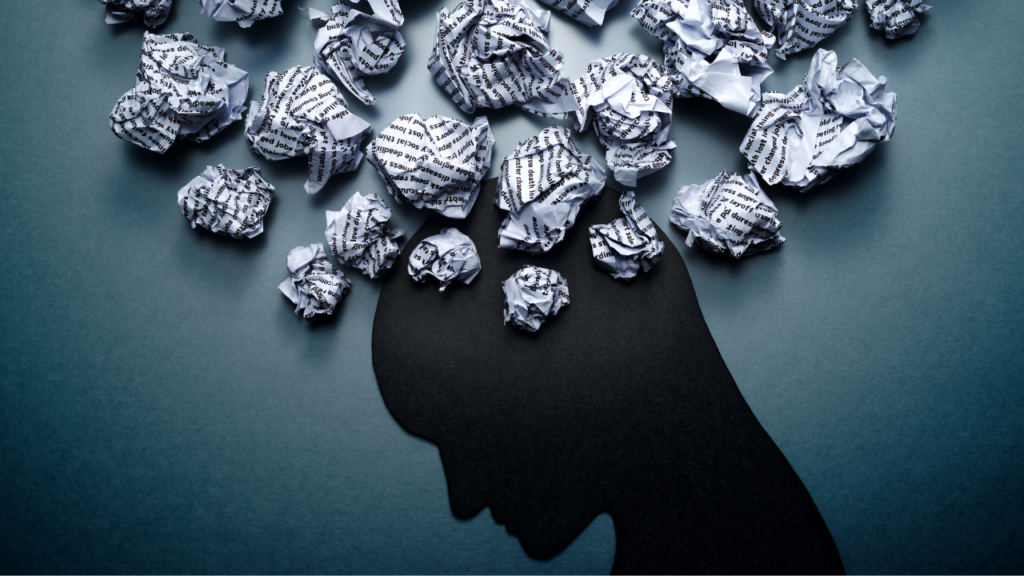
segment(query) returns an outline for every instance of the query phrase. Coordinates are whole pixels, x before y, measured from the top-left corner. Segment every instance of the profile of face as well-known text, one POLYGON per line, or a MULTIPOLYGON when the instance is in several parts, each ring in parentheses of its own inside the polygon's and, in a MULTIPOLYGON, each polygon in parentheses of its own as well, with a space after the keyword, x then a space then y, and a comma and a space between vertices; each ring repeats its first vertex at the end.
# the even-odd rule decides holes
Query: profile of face
POLYGON ((373 363, 386 406, 405 429, 440 446, 453 514, 467 519, 489 506, 495 519, 517 536, 528 554, 544 560, 562 551, 600 512, 612 515, 616 532, 615 573, 842 573, 843 566, 829 531, 803 484, 743 400, 704 322, 684 262, 663 232, 666 248, 661 262, 632 281, 615 280, 592 264, 588 226, 618 219, 618 192, 608 189, 581 210, 573 229, 547 255, 497 249, 497 235, 504 213, 485 200, 493 197, 496 181, 484 182, 481 200, 465 221, 433 216, 414 236, 382 288, 373 331, 373 363), (559 271, 568 282, 571 303, 533 334, 503 324, 503 281, 527 263, 559 271), (408 255, 419 241, 453 225, 474 240, 480 254, 483 269, 472 285, 453 285, 440 294, 437 283, 416 284, 405 273, 408 255))

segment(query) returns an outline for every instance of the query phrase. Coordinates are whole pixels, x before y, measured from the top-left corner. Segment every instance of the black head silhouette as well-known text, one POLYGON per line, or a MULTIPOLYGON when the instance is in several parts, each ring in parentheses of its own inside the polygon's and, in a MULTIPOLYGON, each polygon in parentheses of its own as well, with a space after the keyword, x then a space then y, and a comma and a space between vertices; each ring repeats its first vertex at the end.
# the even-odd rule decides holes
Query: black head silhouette
POLYGON ((653 270, 629 282, 615 280, 593 266, 587 227, 619 218, 618 192, 607 188, 598 199, 583 207, 573 230, 549 253, 536 256, 498 248, 497 230, 505 214, 491 204, 497 181, 485 181, 478 205, 464 222, 433 215, 411 240, 382 289, 373 330, 373 360, 379 386, 389 410, 406 430, 439 445, 454 515, 471 518, 487 506, 534 558, 550 558, 565 548, 601 512, 611 513, 617 534, 613 573, 842 573, 843 567, 832 537, 805 487, 745 402, 722 359, 704 321, 683 260, 662 232, 666 253, 653 270), (571 303, 533 335, 502 323, 503 281, 526 263, 558 270, 568 281, 571 303), (437 283, 415 284, 405 272, 408 256, 419 241, 453 225, 474 240, 484 268, 471 286, 454 285, 439 294, 437 283))

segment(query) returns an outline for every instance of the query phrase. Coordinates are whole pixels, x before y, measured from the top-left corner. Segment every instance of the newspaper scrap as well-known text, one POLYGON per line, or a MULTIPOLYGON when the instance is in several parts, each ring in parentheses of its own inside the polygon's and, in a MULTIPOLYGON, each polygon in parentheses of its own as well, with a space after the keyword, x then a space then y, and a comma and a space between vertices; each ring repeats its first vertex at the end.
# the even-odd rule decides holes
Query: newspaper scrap
POLYGON ((121 97, 110 114, 110 125, 114 134, 123 140, 162 154, 181 138, 203 143, 223 130, 232 122, 241 118, 248 91, 248 73, 225 62, 223 48, 202 46, 189 33, 162 35, 145 32, 140 65, 136 73, 136 86, 121 97))
POLYGON ((311 244, 294 248, 288 253, 287 262, 289 277, 277 287, 292 303, 296 304, 296 314, 301 313, 306 320, 310 321, 318 314, 332 315, 335 307, 342 297, 351 287, 351 280, 327 260, 325 251, 322 244, 311 244))
POLYGON ((717 101, 728 109, 751 117, 760 102, 762 83, 773 71, 766 63, 769 49, 774 45, 775 38, 772 34, 759 32, 741 0, 641 0, 631 14, 648 33, 664 41, 664 60, 666 69, 676 76, 676 95, 680 97, 701 97, 717 101))
POLYGON ((499 108, 511 105, 523 106, 532 100, 541 103, 552 102, 565 92, 557 85, 563 80, 563 55, 556 50, 549 50, 546 36, 550 21, 550 11, 533 9, 523 0, 464 0, 450 13, 445 6, 438 12, 434 46, 428 66, 437 84, 451 96, 455 104, 468 114, 474 113, 478 107, 499 108))
POLYGON ((789 55, 814 46, 852 19, 857 10, 857 0, 819 0, 815 2, 808 0, 753 0, 754 7, 781 42, 775 53, 783 61, 789 55))
POLYGON ((819 49, 814 57, 803 84, 787 94, 767 92, 741 147, 751 169, 759 174, 770 185, 782 184, 797 187, 805 191, 832 178, 838 170, 860 162, 880 143, 891 138, 895 129, 897 98, 895 93, 883 92, 887 81, 884 76, 876 78, 855 58, 839 69, 835 52, 819 49))
POLYGON ((724 171, 714 178, 701 185, 684 186, 676 195, 670 219, 672 223, 684 231, 688 231, 686 245, 691 248, 695 242, 709 252, 730 255, 736 258, 771 249, 783 244, 786 239, 779 234, 781 228, 777 208, 761 189, 754 174, 749 172, 746 176, 724 171))
POLYGON ((529 332, 536 332, 549 316, 556 315, 562 307, 569 304, 569 291, 567 282, 557 271, 530 265, 526 265, 502 283, 505 296, 504 315, 504 324, 511 322, 514 326, 529 332))
POLYGON ((283 13, 282 0, 199 0, 201 7, 201 13, 207 13, 215 20, 222 22, 237 22, 241 28, 250 28, 254 22, 279 16, 283 13))
POLYGON ((591 27, 602 25, 605 17, 605 13, 617 4, 619 0, 539 0, 564 13, 569 17, 581 23, 591 27))
POLYGON ((334 255, 345 264, 357 268, 372 279, 376 279, 389 270, 401 251, 393 240, 404 235, 404 230, 392 228, 390 224, 391 210, 375 193, 363 196, 356 191, 340 211, 326 211, 327 223, 326 238, 334 255))
POLYGON ((470 284, 480 272, 481 264, 477 248, 471 239, 454 228, 444 228, 438 235, 430 236, 419 243, 409 258, 408 272, 416 282, 424 283, 428 274, 440 280, 440 291, 443 292, 447 286, 456 281, 460 281, 465 284, 470 284))
POLYGON ((625 53, 621 53, 589 63, 586 74, 571 83, 563 81, 558 86, 563 94, 551 103, 533 101, 523 108, 544 117, 572 118, 576 129, 583 133, 593 124, 602 145, 607 148, 606 161, 616 180, 626 186, 635 187, 638 179, 664 168, 671 160, 675 142, 668 139, 672 118, 672 106, 675 81, 670 73, 648 56, 625 53))
POLYGON ((920 21, 916 15, 930 10, 931 6, 924 4, 922 0, 865 0, 871 19, 871 27, 877 30, 884 31, 888 39, 895 39, 902 36, 915 34, 920 26, 920 21))
POLYGON ((664 249, 664 244, 658 237, 657 230, 643 208, 637 204, 633 191, 626 191, 620 196, 619 205, 624 216, 608 224, 594 225, 589 228, 592 251, 597 267, 610 273, 613 278, 630 280, 635 277, 641 269, 646 272, 659 262, 664 249))
POLYGON ((653 173, 668 165, 671 160, 675 142, 668 139, 672 121, 673 81, 663 68, 652 59, 643 55, 623 53, 590 63, 586 74, 572 84, 572 89, 580 103, 574 122, 580 132, 585 131, 592 123, 603 146, 607 147, 606 161, 616 180, 626 186, 636 186, 637 179, 653 173))
MULTIPOLYGON (((367 20, 376 24, 392 29, 399 29, 404 23, 404 17, 398 0, 366 0, 373 14, 362 14, 367 20)), ((361 0, 349 0, 357 5, 361 0)))
POLYGON ((594 158, 579 151, 571 140, 569 128, 554 126, 545 129, 537 136, 519 144, 513 152, 503 160, 495 201, 498 207, 509 212, 499 228, 499 247, 521 250, 534 254, 547 252, 565 237, 566 231, 573 226, 581 205, 600 194, 606 183, 605 171, 594 158))
POLYGON ((370 124, 350 111, 345 100, 329 78, 311 66, 296 66, 281 74, 274 72, 267 73, 265 89, 260 103, 252 102, 246 121, 246 138, 252 151, 269 160, 279 160, 308 154, 309 177, 304 187, 307 193, 314 194, 323 187, 332 175, 355 170, 364 156, 358 147, 371 129, 370 124))
POLYGON ((198 226, 212 232, 224 234, 237 238, 253 238, 263 232, 263 220, 269 208, 275 188, 261 177, 261 169, 255 166, 242 170, 233 170, 218 164, 217 168, 210 166, 178 192, 178 204, 194 230, 198 226))
POLYGON ((310 18, 326 21, 326 25, 319 30, 314 43, 314 58, 316 65, 337 81, 365 105, 373 106, 377 100, 365 87, 363 76, 384 74, 394 67, 404 52, 406 44, 398 29, 405 20, 395 0, 372 0, 370 4, 372 9, 383 12, 383 17, 373 17, 340 2, 333 7, 331 16, 312 8, 308 10, 310 18), (368 26, 353 24, 360 16, 385 28, 385 30, 371 31, 368 26))
POLYGON ((99 0, 106 8, 105 22, 112 25, 134 21, 142 19, 146 27, 154 28, 164 23, 169 15, 172 0, 99 0))
POLYGON ((424 120, 417 114, 401 116, 379 134, 367 147, 367 158, 384 181, 388 191, 399 204, 408 202, 420 209, 427 208, 453 219, 465 219, 478 198, 482 179, 490 167, 492 151, 495 140, 486 117, 477 117, 471 125, 456 119, 434 116, 424 120))

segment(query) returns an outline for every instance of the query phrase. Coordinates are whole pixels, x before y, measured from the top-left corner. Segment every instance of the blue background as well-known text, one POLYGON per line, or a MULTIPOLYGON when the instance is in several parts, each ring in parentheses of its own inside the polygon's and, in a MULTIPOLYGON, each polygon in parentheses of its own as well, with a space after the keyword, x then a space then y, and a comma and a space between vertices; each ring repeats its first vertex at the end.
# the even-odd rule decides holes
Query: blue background
MULTIPOLYGON (((370 336, 380 284, 350 270, 354 288, 329 322, 307 325, 277 291, 291 247, 324 241, 325 209, 338 210, 353 192, 386 194, 371 165, 335 178, 314 198, 304 194, 305 158, 270 163, 248 151, 240 121, 206 144, 179 143, 162 157, 120 141, 109 132, 108 115, 116 100, 135 83, 143 26, 106 26, 102 6, 92 0, 7 0, 2 7, 0 73, 0 244, 4 252, 0 291, 0 570, 19 572, 608 572, 614 553, 614 522, 603 514, 562 554, 548 563, 531 560, 487 511, 466 522, 452 517, 437 448, 402 431, 381 401, 371 365, 370 336), (190 229, 176 206, 176 191, 210 164, 237 168, 257 164, 277 190, 262 237, 241 242, 190 229)), ((745 165, 738 148, 750 121, 707 101, 677 100, 672 135, 679 146, 671 167, 640 182, 638 198, 683 253, 709 326, 745 398, 814 496, 850 572, 1023 572, 1024 492, 1021 488, 1024 401, 1024 248, 1020 240, 1022 201, 1022 1, 938 1, 915 37, 894 42, 869 29, 865 10, 820 45, 838 52, 840 62, 856 57, 900 95, 896 135, 861 164, 809 193, 767 189, 779 209, 787 242, 781 249, 735 263, 688 248, 668 219, 675 191, 745 165)), ((204 44, 226 47, 228 61, 251 73, 250 99, 259 100, 265 73, 311 63, 316 27, 288 0, 284 15, 246 30, 202 16, 195 0, 177 0, 163 33, 190 31, 204 44)), ((407 52, 394 72, 367 82, 379 101, 375 110, 347 100, 378 132, 400 113, 465 117, 433 82, 426 68, 439 0, 405 3, 407 52)), ((634 2, 623 0, 600 29, 588 29, 555 13, 549 40, 566 55, 568 76, 580 76, 589 61, 624 50, 660 56, 661 46, 628 16, 634 2)), ((488 114, 497 139, 491 177, 515 145, 549 123, 508 108, 488 114)), ((785 92, 801 82, 813 50, 779 61, 764 87, 785 92)), ((410 236, 428 215, 385 198, 410 236)), ((583 151, 604 158, 593 132, 575 138, 583 151)), ((328 10, 329 0, 307 0, 306 5, 328 10)))

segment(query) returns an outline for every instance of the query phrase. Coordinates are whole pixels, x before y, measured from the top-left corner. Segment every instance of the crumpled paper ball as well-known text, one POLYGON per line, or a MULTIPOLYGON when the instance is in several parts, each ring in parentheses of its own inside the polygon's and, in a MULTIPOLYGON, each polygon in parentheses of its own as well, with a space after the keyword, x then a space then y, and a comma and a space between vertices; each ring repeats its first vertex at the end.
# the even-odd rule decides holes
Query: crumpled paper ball
POLYGON ((495 108, 551 100, 556 85, 563 80, 563 56, 558 50, 549 50, 547 36, 550 20, 550 11, 533 9, 523 0, 464 0, 451 12, 446 8, 440 9, 433 52, 427 65, 435 80, 464 112, 471 115, 478 107, 495 108))
POLYGON ((136 75, 136 86, 121 97, 110 114, 110 126, 115 135, 126 141, 162 154, 181 138, 203 143, 223 130, 231 123, 241 118, 248 91, 248 73, 225 62, 223 48, 202 46, 189 33, 162 35, 145 32, 141 63, 136 75))
POLYGON ((377 100, 367 89, 363 80, 364 76, 385 74, 394 67, 404 52, 406 44, 398 29, 401 24, 388 18, 376 18, 340 2, 332 8, 332 16, 312 8, 308 9, 310 19, 322 19, 327 23, 319 29, 314 44, 314 60, 316 65, 337 81, 365 105, 373 106, 377 100), (358 16, 385 27, 385 30, 372 30, 366 25, 355 24, 358 16))
POLYGON ((557 314, 562 307, 569 304, 569 293, 567 281, 556 271, 535 266, 526 265, 506 280, 503 284, 503 290, 505 294, 504 322, 529 332, 536 332, 549 317, 557 314))
POLYGON ((362 195, 356 191, 340 211, 326 211, 327 223, 326 238, 331 249, 337 258, 345 264, 357 268, 372 279, 378 278, 390 269, 400 252, 399 246, 393 240, 404 235, 404 230, 390 227, 391 210, 376 194, 362 195))
POLYGON ((819 49, 813 58, 803 83, 788 94, 767 92, 740 149, 747 159, 751 170, 756 172, 770 185, 782 184, 795 187, 805 191, 832 178, 841 169, 859 163, 880 143, 890 139, 895 130, 897 97, 895 93, 884 92, 886 77, 876 78, 855 58, 840 69, 835 52, 819 49))
POLYGON ((495 140, 486 117, 477 117, 472 124, 438 115, 425 119, 414 113, 400 117, 377 135, 367 148, 367 158, 384 181, 387 190, 398 203, 409 203, 420 209, 428 208, 452 219, 465 219, 476 202, 483 178, 490 166, 493 147, 495 140))
POLYGON ((152 28, 158 27, 166 21, 172 5, 172 0, 99 0, 100 3, 106 6, 106 12, 105 23, 110 24, 119 24, 142 19, 146 26, 152 28))
POLYGON ((262 99, 258 105, 253 101, 246 119, 246 138, 252 151, 269 160, 278 160, 299 156, 308 156, 308 178, 304 188, 311 195, 323 188, 332 175, 355 170, 363 158, 359 145, 372 128, 370 124, 350 111, 343 97, 328 77, 311 66, 296 66, 281 74, 268 72, 262 99))
POLYGON ((481 264, 478 251, 472 240, 455 228, 441 229, 440 234, 428 237, 419 243, 409 257, 408 272, 416 282, 425 282, 427 276, 432 276, 440 280, 440 291, 444 292, 447 286, 456 281, 469 285, 481 271, 481 264))
POLYGON ((328 261, 322 244, 296 247, 289 252, 287 259, 289 278, 283 281, 278 288, 292 303, 296 304, 296 314, 301 313, 306 320, 310 321, 317 315, 331 315, 338 303, 351 286, 349 278, 328 261))
POLYGON ((776 207, 760 188, 754 175, 750 173, 742 177, 738 174, 724 171, 717 176, 701 185, 684 186, 676 195, 670 220, 674 225, 687 232, 686 245, 691 247, 695 243, 709 252, 729 255, 738 258, 780 246, 786 239, 779 234, 781 227, 776 207))
POLYGON ((626 191, 620 197, 619 206, 624 216, 607 224, 592 225, 589 230, 593 256, 597 267, 610 273, 613 278, 629 280, 637 276, 640 270, 646 272, 659 262, 664 251, 664 242, 659 239, 656 228, 644 209, 637 203, 633 191, 626 191))
POLYGON ((775 55, 783 60, 789 55, 814 46, 852 19, 857 10, 857 0, 753 0, 753 5, 765 22, 769 23, 771 30, 780 41, 775 55))
POLYGON ((237 238, 253 238, 263 232, 263 222, 274 194, 274 187, 261 177, 261 168, 255 166, 242 170, 233 170, 218 164, 217 168, 209 165, 206 170, 177 192, 178 204, 194 230, 197 226, 213 232, 227 235, 237 238))

